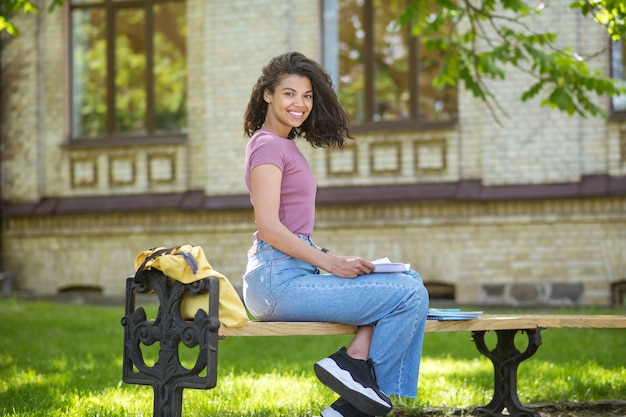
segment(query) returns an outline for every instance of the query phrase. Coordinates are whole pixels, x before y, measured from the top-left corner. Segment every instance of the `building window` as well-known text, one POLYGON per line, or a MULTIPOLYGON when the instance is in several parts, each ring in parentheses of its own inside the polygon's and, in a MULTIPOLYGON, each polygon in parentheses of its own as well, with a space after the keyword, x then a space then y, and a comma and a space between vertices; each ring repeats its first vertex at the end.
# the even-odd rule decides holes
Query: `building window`
POLYGON ((403 2, 390 2, 382 0, 324 0, 324 65, 330 73, 342 104, 346 110, 354 126, 400 125, 455 121, 457 117, 457 92, 455 88, 435 89, 431 82, 437 74, 443 62, 442 57, 435 52, 425 50, 411 33, 409 27, 401 27, 396 21, 407 5, 403 2))
POLYGON ((187 125, 187 64, 186 43, 187 31, 185 0, 70 0, 71 26, 71 139, 78 140, 170 136, 180 136, 185 134, 187 125))
MULTIPOLYGON (((626 81, 626 43, 622 41, 612 42, 611 53, 611 76, 614 78, 626 81)), ((622 113, 626 113, 626 95, 621 95, 612 97, 612 108, 613 112, 622 113)))

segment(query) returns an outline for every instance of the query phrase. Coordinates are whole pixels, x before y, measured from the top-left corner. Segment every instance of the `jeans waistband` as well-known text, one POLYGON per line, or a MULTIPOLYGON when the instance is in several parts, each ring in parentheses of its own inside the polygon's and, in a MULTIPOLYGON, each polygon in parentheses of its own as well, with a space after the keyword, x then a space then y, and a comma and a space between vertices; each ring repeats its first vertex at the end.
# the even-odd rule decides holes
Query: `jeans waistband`
MULTIPOLYGON (((311 236, 309 236, 301 234, 295 234, 298 238, 308 243, 312 246, 316 246, 314 242, 312 240, 311 236)), ((257 234, 255 232, 255 241, 258 245, 258 242, 263 241, 263 240, 259 238, 257 234)))
POLYGON ((310 236, 308 236, 300 234, 296 234, 297 237, 304 241, 309 243, 309 244, 313 245, 313 242, 310 236))

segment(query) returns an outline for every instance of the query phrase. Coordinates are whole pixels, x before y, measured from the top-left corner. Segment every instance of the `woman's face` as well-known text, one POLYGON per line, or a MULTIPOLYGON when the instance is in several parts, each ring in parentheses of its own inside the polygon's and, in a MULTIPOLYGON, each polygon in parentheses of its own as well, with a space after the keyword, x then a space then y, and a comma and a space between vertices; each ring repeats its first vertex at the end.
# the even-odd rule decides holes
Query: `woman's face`
POLYGON ((300 127, 308 117, 313 107, 313 92, 310 78, 298 75, 292 74, 284 77, 275 88, 273 93, 266 89, 264 93, 264 99, 268 104, 267 113, 263 127, 282 137, 287 137, 292 128, 300 127))

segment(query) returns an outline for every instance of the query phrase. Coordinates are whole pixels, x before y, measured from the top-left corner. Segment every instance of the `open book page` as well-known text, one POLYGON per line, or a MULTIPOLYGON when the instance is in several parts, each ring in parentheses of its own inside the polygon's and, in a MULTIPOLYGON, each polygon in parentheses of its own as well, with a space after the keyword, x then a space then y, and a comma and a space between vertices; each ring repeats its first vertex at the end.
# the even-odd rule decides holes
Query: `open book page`
POLYGON ((371 261, 375 266, 374 273, 390 273, 407 272, 410 268, 410 264, 406 263, 399 263, 391 262, 389 258, 385 257, 386 258, 382 258, 372 261, 371 261))

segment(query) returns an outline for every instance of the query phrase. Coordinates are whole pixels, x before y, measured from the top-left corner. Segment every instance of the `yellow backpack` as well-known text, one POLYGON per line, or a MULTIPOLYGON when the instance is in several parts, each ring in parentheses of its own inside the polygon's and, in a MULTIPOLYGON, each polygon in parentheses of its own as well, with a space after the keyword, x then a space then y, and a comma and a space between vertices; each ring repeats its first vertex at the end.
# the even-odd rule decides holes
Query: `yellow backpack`
MULTIPOLYGON (((206 258, 202 247, 187 244, 171 248, 159 247, 140 252, 135 259, 136 281, 140 279, 143 270, 153 268, 159 270, 168 277, 186 284, 209 277, 216 277, 219 282, 219 319, 221 324, 227 327, 240 327, 247 323, 248 319, 245 307, 238 294, 230 282, 224 275, 213 269, 206 258)), ((181 314, 183 318, 189 320, 193 319, 197 310, 202 309, 207 312, 209 294, 197 295, 186 292, 181 303, 181 314)))

